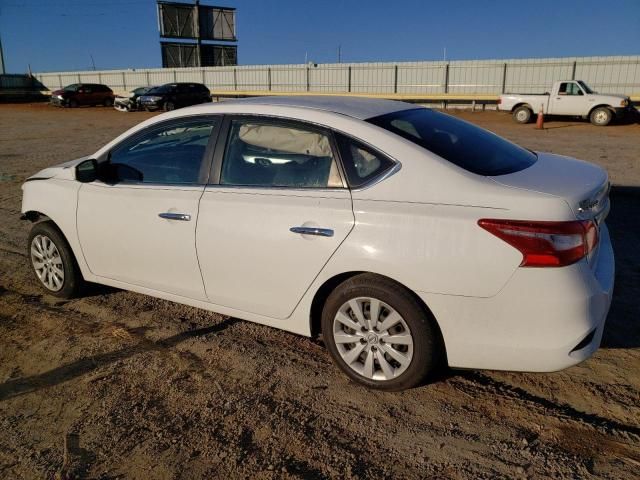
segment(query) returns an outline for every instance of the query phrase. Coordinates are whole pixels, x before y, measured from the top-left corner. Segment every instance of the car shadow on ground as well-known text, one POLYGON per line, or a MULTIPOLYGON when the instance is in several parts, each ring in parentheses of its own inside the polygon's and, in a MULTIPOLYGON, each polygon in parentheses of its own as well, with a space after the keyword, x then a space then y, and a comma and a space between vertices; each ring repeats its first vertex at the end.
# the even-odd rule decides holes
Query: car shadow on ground
POLYGON ((86 357, 36 375, 8 380, 0 385, 0 402, 15 397, 42 389, 57 385, 92 372, 98 369, 129 358, 142 353, 153 351, 162 351, 173 347, 189 339, 222 331, 240 320, 233 318, 229 318, 210 326, 184 331, 162 340, 154 341, 147 339, 144 335, 145 327, 128 330, 128 333, 139 339, 135 344, 119 349, 86 357))
MULTIPOLYGON (((544 129, 546 130, 575 127, 590 125, 589 119, 583 119, 578 117, 557 115, 550 116, 545 114, 544 119, 544 129), (560 123, 570 123, 563 125, 560 123)), ((612 127, 626 125, 640 124, 640 113, 637 114, 627 115, 621 118, 614 118, 608 127, 612 127)), ((532 118, 531 123, 535 123, 537 118, 537 111, 532 118)))
POLYGON ((614 292, 610 313, 607 318, 601 348, 640 348, 640 187, 613 186, 611 192, 611 210, 606 221, 609 228, 615 256, 616 272, 614 292))

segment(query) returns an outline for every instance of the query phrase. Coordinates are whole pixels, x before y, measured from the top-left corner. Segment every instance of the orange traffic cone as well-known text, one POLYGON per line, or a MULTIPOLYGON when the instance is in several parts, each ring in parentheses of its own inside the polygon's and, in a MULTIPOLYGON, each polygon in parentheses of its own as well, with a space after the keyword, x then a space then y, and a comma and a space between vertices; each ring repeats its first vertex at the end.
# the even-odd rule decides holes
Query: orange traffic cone
POLYGON ((544 120, 543 105, 541 105, 541 107, 538 113, 537 118, 536 125, 536 129, 544 129, 544 120))

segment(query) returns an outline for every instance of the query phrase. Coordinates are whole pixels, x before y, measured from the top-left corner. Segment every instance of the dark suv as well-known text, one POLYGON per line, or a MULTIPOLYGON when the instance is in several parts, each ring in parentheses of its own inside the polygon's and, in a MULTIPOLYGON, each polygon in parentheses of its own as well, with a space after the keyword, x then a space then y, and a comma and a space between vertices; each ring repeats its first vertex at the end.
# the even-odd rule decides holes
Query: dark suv
POLYGON ((69 85, 59 90, 52 92, 51 99, 51 103, 58 106, 76 107, 82 105, 97 105, 112 106, 114 101, 114 93, 108 86, 99 84, 78 83, 69 85))
POLYGON ((146 94, 140 97, 139 102, 142 109, 151 110, 163 109, 168 111, 187 106, 192 105, 209 102, 211 101, 210 91, 205 85, 197 83, 169 83, 149 90, 146 94))

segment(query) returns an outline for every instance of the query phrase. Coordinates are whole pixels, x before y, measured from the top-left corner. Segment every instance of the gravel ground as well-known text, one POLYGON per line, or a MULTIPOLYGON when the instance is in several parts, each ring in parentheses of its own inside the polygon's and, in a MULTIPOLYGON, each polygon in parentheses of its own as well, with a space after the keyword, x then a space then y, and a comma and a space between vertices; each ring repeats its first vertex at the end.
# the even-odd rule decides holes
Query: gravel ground
POLYGON ((609 223, 617 257, 616 290, 601 349, 590 360, 560 373, 524 374, 482 371, 447 371, 432 384, 401 393, 374 392, 350 383, 332 364, 322 342, 133 293, 95 286, 82 298, 64 302, 41 293, 29 270, 25 247, 29 226, 18 220, 23 180, 38 169, 92 152, 120 132, 151 115, 147 113, 124 114, 106 108, 56 109, 43 104, 0 105, 0 478, 238 478, 592 478, 633 478, 640 468, 640 233, 640 124, 632 124, 598 128, 574 119, 547 122, 544 132, 512 123, 510 116, 493 112, 456 114, 528 147, 584 158, 608 168, 614 185, 609 223))

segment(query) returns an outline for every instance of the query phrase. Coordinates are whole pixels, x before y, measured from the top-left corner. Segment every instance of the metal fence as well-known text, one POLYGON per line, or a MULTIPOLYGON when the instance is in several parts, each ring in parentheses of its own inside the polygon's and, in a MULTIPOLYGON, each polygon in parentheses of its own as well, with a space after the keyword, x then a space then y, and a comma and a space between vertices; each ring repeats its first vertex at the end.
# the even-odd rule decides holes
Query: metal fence
POLYGON ((206 84, 214 95, 242 95, 291 92, 372 94, 393 97, 438 98, 490 98, 507 92, 540 93, 547 91, 554 81, 564 79, 582 79, 598 92, 628 94, 640 101, 640 56, 609 56, 605 57, 587 57, 435 62, 306 64, 165 69, 141 69, 40 73, 33 75, 43 89, 54 90, 73 83, 104 83, 117 92, 127 91, 137 87, 175 82, 197 82, 206 84))

